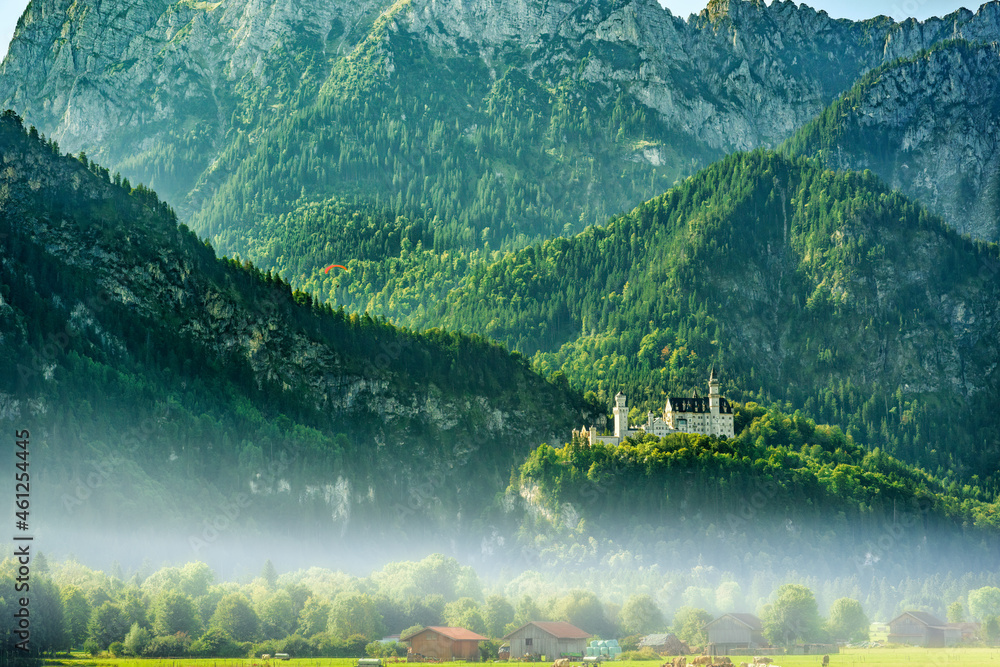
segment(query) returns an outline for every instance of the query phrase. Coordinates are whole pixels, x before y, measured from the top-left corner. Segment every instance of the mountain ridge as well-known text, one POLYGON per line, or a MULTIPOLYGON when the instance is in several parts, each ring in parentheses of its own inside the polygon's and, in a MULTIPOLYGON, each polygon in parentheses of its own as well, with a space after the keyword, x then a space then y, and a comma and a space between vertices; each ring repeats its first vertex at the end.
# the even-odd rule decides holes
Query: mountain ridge
POLYGON ((944 217, 957 231, 994 242, 1000 239, 1000 165, 996 157, 997 122, 1000 117, 1000 94, 990 73, 1000 66, 1000 54, 994 44, 974 44, 961 39, 941 43, 912 57, 898 59, 868 73, 817 117, 784 143, 781 149, 794 154, 816 156, 831 169, 872 169, 892 186, 916 198, 944 217))
MULTIPOLYGON (((433 56, 432 66, 475 67, 495 79, 514 67, 543 89, 576 79, 567 90, 591 105, 591 113, 607 113, 618 99, 627 114, 644 114, 651 130, 615 137, 601 150, 614 160, 635 160, 639 165, 635 180, 652 179, 653 190, 634 184, 623 193, 635 202, 654 195, 658 172, 670 182, 728 151, 778 145, 869 69, 960 34, 969 40, 994 41, 1000 34, 1000 5, 994 0, 973 13, 961 10, 941 19, 895 23, 883 16, 855 23, 791 3, 716 2, 687 22, 651 1, 521 4, 489 0, 460 3, 389 2, 322 3, 298 14, 290 2, 255 4, 238 11, 223 3, 140 3, 117 18, 79 3, 65 22, 59 20, 63 0, 34 0, 0 70, 0 100, 73 152, 82 151, 164 194, 187 221, 194 216, 196 231, 218 233, 232 224, 232 216, 213 211, 211 203, 235 172, 226 148, 240 155, 261 142, 283 144, 296 151, 317 141, 311 128, 293 138, 268 132, 269 121, 309 108, 333 82, 334 67, 371 35, 388 58, 383 65, 399 69, 411 42, 433 56)), ((331 174, 328 186, 303 190, 311 198, 351 193, 351 181, 331 174)), ((515 210, 503 215, 511 229, 491 243, 552 232, 518 225, 515 210)), ((235 214, 253 224, 261 209, 248 203, 235 214)), ((558 204, 569 222, 581 214, 571 203, 577 194, 558 204)), ((590 186, 618 188, 609 174, 593 174, 590 186)), ((333 171, 332 159, 318 153, 309 168, 333 171)), ((626 209, 620 208, 585 215, 584 224, 626 209)), ((497 235, 497 225, 476 221, 473 236, 488 228, 497 235)), ((388 98, 396 118, 410 102, 397 106, 388 98)), ((225 249, 247 255, 246 245, 225 249)), ((490 167, 495 170, 505 161, 497 155, 490 167)), ((436 207, 442 217, 455 215, 448 209, 436 207)), ((290 211, 291 201, 281 201, 278 208, 290 211)), ((360 194, 369 202, 372 192, 365 187, 360 194)), ((417 177, 411 170, 403 171, 404 180, 417 177)), ((405 207, 412 218, 417 204, 405 207)))

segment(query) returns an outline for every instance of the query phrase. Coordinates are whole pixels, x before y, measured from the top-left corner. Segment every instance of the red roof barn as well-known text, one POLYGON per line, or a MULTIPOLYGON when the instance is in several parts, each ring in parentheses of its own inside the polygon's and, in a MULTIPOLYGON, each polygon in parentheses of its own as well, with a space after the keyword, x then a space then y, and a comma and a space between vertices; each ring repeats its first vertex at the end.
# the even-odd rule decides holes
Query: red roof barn
POLYGON ((457 660, 476 661, 480 660, 479 642, 487 640, 484 636, 463 628, 451 627, 429 626, 417 632, 401 638, 401 641, 408 642, 412 653, 421 656, 441 661, 453 661, 457 660))

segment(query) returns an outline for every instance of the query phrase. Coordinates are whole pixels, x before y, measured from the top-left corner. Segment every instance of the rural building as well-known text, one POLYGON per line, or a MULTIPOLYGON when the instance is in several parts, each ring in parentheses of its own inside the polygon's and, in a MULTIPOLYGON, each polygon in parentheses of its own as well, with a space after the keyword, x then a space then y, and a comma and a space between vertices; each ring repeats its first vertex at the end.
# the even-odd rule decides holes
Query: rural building
POLYGON ((651 648, 657 653, 663 655, 686 655, 691 653, 690 648, 682 641, 677 638, 675 634, 671 633, 667 634, 651 634, 646 636, 641 639, 638 645, 638 649, 647 648, 651 648))
POLYGON ((746 652, 769 644, 762 634, 762 624, 760 619, 753 614, 743 613, 728 613, 710 622, 703 627, 708 643, 708 653, 712 655, 726 655, 734 651, 746 652))
POLYGON ((593 426, 573 431, 573 436, 586 440, 592 445, 599 442, 607 444, 620 445, 626 437, 642 433, 646 433, 661 437, 674 433, 690 433, 730 437, 734 436, 733 410, 727 399, 719 395, 720 384, 713 368, 708 381, 709 397, 699 397, 696 390, 693 397, 668 397, 661 417, 649 411, 646 423, 633 428, 628 425, 629 410, 625 396, 620 392, 615 396, 613 410, 614 435, 600 435, 597 428, 593 426))
POLYGON ((960 633, 960 639, 963 641, 976 641, 979 639, 980 631, 980 624, 975 622, 959 622, 955 623, 947 623, 945 627, 954 628, 960 633))
POLYGON ((938 648, 957 644, 962 638, 963 631, 961 625, 944 623, 929 613, 918 611, 906 611, 889 623, 889 632, 887 640, 892 643, 938 648))
POLYGON ((479 642, 488 639, 465 628, 429 626, 420 631, 401 638, 410 645, 410 655, 418 659, 426 658, 442 661, 464 660, 469 661, 479 661, 481 657, 479 649, 479 642))
POLYGON ((586 652, 587 640, 592 636, 567 622, 529 622, 503 638, 510 643, 510 659, 517 659, 526 655, 537 656, 546 656, 546 660, 553 660, 565 655, 582 656, 586 652))

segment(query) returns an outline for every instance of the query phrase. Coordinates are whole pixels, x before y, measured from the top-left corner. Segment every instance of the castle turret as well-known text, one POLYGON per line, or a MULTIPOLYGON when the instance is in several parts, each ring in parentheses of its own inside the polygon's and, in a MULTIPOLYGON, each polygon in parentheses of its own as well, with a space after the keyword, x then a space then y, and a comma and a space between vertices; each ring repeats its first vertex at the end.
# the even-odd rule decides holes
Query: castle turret
POLYGON ((628 434, 628 412, 625 395, 620 392, 615 396, 615 405, 613 409, 614 427, 614 436, 620 438, 625 438, 628 434))
POLYGON ((720 407, 719 382, 716 376, 714 367, 710 371, 709 386, 709 405, 711 414, 718 415, 720 411, 720 407))

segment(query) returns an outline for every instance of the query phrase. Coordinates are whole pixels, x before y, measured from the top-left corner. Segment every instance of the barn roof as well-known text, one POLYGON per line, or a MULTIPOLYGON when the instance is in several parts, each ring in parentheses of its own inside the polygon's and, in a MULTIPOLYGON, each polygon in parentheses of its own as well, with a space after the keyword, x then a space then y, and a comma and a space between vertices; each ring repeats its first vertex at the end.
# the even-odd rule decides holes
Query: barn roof
POLYGON ((467 640, 484 641, 488 639, 479 634, 467 629, 458 627, 428 626, 422 630, 409 634, 401 640, 407 640, 425 631, 431 631, 456 641, 467 640))
POLYGON ((667 633, 665 634, 649 634, 642 638, 639 643, 639 647, 651 646, 650 647, 660 646, 678 641, 676 637, 673 633, 667 633))
POLYGON ((648 646, 658 646, 666 643, 670 635, 666 634, 651 634, 642 638, 639 643, 639 647, 648 646))
POLYGON ((557 621, 559 622, 530 622, 522 626, 513 632, 503 638, 507 639, 530 625, 535 626, 558 639, 589 639, 591 635, 567 622, 557 621))
POLYGON ((905 616, 910 616, 925 626, 935 628, 943 628, 946 624, 931 614, 926 612, 918 611, 904 611, 900 616, 890 621, 890 625, 905 616))
POLYGON ((711 621, 703 627, 706 628, 720 621, 725 618, 731 618, 745 625, 754 631, 759 632, 762 630, 762 623, 760 619, 753 614, 745 613, 727 613, 717 619, 711 621))

